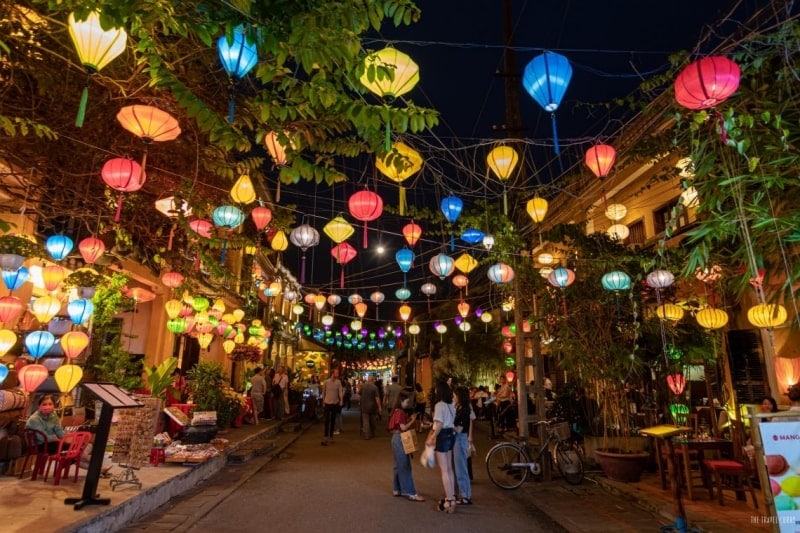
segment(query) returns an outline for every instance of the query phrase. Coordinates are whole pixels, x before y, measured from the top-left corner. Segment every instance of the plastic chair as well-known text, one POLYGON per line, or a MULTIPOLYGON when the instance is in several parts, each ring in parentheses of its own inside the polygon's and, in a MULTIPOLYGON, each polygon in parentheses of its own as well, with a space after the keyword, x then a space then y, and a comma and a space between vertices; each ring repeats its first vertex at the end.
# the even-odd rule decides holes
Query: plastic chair
POLYGON ((45 433, 34 429, 25 429, 23 433, 26 446, 26 454, 20 471, 19 478, 22 479, 25 473, 31 458, 34 458, 31 480, 36 480, 37 476, 43 472, 49 456, 47 449, 47 445, 48 439, 45 433), (42 441, 41 445, 38 440, 42 441))
POLYGON ((56 453, 48 457, 47 465, 44 472, 45 476, 43 481, 47 481, 47 479, 51 465, 56 465, 53 473, 54 481, 54 485, 59 485, 62 477, 69 477, 69 472, 72 465, 75 464, 75 473, 73 481, 77 484, 77 479, 80 467, 80 459, 84 449, 88 445, 92 438, 92 433, 87 431, 78 431, 65 434, 60 441, 58 449, 56 453))

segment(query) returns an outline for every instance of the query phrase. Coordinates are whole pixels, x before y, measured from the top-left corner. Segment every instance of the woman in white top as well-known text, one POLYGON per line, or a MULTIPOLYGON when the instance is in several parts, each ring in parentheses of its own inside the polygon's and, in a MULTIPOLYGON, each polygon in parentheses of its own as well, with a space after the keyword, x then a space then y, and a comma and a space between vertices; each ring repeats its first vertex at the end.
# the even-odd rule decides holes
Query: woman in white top
POLYGON ((453 394, 446 381, 442 381, 437 384, 435 391, 437 401, 434 407, 434 420, 432 429, 426 441, 426 445, 435 446, 436 459, 440 469, 445 496, 438 504, 438 510, 453 514, 455 507, 453 460, 453 449, 455 441, 454 423, 455 415, 455 409, 453 405, 453 394))

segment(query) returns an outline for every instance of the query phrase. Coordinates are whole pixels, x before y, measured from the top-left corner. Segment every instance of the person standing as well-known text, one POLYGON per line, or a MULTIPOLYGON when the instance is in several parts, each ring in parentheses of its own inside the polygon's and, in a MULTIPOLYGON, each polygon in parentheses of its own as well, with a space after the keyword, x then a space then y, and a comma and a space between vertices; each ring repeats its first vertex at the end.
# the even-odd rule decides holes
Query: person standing
POLYGON ((274 409, 273 417, 279 420, 286 414, 288 414, 288 406, 286 401, 288 393, 288 378, 285 374, 284 368, 281 364, 277 369, 272 382, 272 393, 274 401, 274 409))
POLYGON ((422 431, 422 423, 425 417, 427 405, 427 396, 423 388, 419 382, 415 382, 415 403, 416 425, 416 430, 418 433, 422 431))
POLYGON ((455 503, 471 505, 472 501, 470 466, 471 447, 473 446, 473 422, 476 417, 469 400, 469 392, 467 388, 462 386, 457 388, 454 395, 456 412, 454 421, 455 437, 455 442, 453 451, 455 472, 458 487, 459 497, 455 503))
POLYGON ((376 385, 374 376, 369 376, 368 380, 361 386, 360 402, 362 425, 362 435, 364 439, 372 439, 375 435, 376 422, 377 416, 381 410, 381 402, 378 389, 376 385))
POLYGON ((391 445, 394 459, 393 476, 393 496, 406 496, 409 501, 416 502, 425 502, 424 498, 417 494, 412 475, 410 459, 403 446, 401 433, 412 428, 417 414, 412 414, 409 418, 406 412, 410 404, 409 394, 405 392, 400 392, 397 397, 388 423, 388 428, 392 435, 391 445))
POLYGON ((437 401, 434 407, 434 420, 432 429, 426 441, 426 445, 435 447, 436 460, 440 469, 445 498, 440 500, 437 506, 438 510, 453 514, 455 507, 453 461, 453 449, 455 438, 454 424, 455 418, 455 409, 452 403, 453 395, 449 386, 445 381, 440 381, 435 388, 435 394, 437 401))
POLYGON ((264 409, 264 400, 267 389, 267 385, 266 380, 263 375, 263 369, 260 367, 255 367, 253 376, 251 378, 251 387, 250 392, 253 405, 254 417, 254 424, 258 424, 264 409))
POLYGON ((497 406, 499 431, 502 432, 511 430, 513 425, 513 416, 511 410, 512 393, 509 382, 501 375, 495 395, 497 406))
MULTIPOLYGON (((48 453, 53 454, 57 452, 59 442, 65 433, 60 424, 59 417, 54 413, 55 409, 55 400, 53 396, 49 395, 43 395, 38 402, 38 410, 31 415, 26 422, 25 429, 30 429, 37 430, 45 434, 47 438, 47 447, 48 453)), ((44 444, 39 438, 37 434, 37 443, 44 444)))
POLYGON ((339 377, 339 369, 334 367, 329 378, 322 384, 322 397, 324 412, 324 437, 321 444, 326 447, 333 439, 334 428, 337 415, 341 410, 344 400, 344 390, 339 377))
POLYGON ((386 409, 387 415, 391 415, 393 407, 400 392, 402 388, 399 384, 399 380, 398 376, 391 376, 391 383, 387 386, 385 390, 385 394, 383 404, 386 409))

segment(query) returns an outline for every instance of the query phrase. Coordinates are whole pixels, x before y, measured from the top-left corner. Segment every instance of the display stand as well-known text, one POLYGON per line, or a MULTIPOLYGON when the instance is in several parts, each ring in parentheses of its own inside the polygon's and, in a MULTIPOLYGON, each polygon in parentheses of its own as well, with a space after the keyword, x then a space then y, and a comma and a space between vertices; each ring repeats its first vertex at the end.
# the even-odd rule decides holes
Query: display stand
POLYGON ((82 386, 97 397, 102 403, 96 434, 82 495, 80 498, 71 497, 64 500, 65 505, 73 505, 74 510, 80 510, 86 505, 110 505, 110 498, 100 498, 97 489, 114 411, 115 408, 135 408, 143 405, 130 396, 122 389, 110 383, 86 383, 82 386))

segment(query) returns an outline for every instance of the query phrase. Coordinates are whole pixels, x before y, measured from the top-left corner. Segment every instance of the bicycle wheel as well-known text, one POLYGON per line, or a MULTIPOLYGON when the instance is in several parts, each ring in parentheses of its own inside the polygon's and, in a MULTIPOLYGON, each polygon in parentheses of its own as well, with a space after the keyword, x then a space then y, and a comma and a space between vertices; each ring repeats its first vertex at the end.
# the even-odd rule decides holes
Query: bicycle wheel
POLYGON ((584 469, 581 455, 575 447, 565 442, 559 442, 555 451, 555 457, 558 469, 561 474, 570 484, 575 485, 580 484, 584 477, 584 469))
POLYGON ((495 485, 503 489, 515 489, 521 486, 527 479, 530 473, 528 464, 530 461, 525 451, 519 447, 511 443, 506 442, 495 445, 488 453, 486 459, 486 464, 488 476, 495 485))

